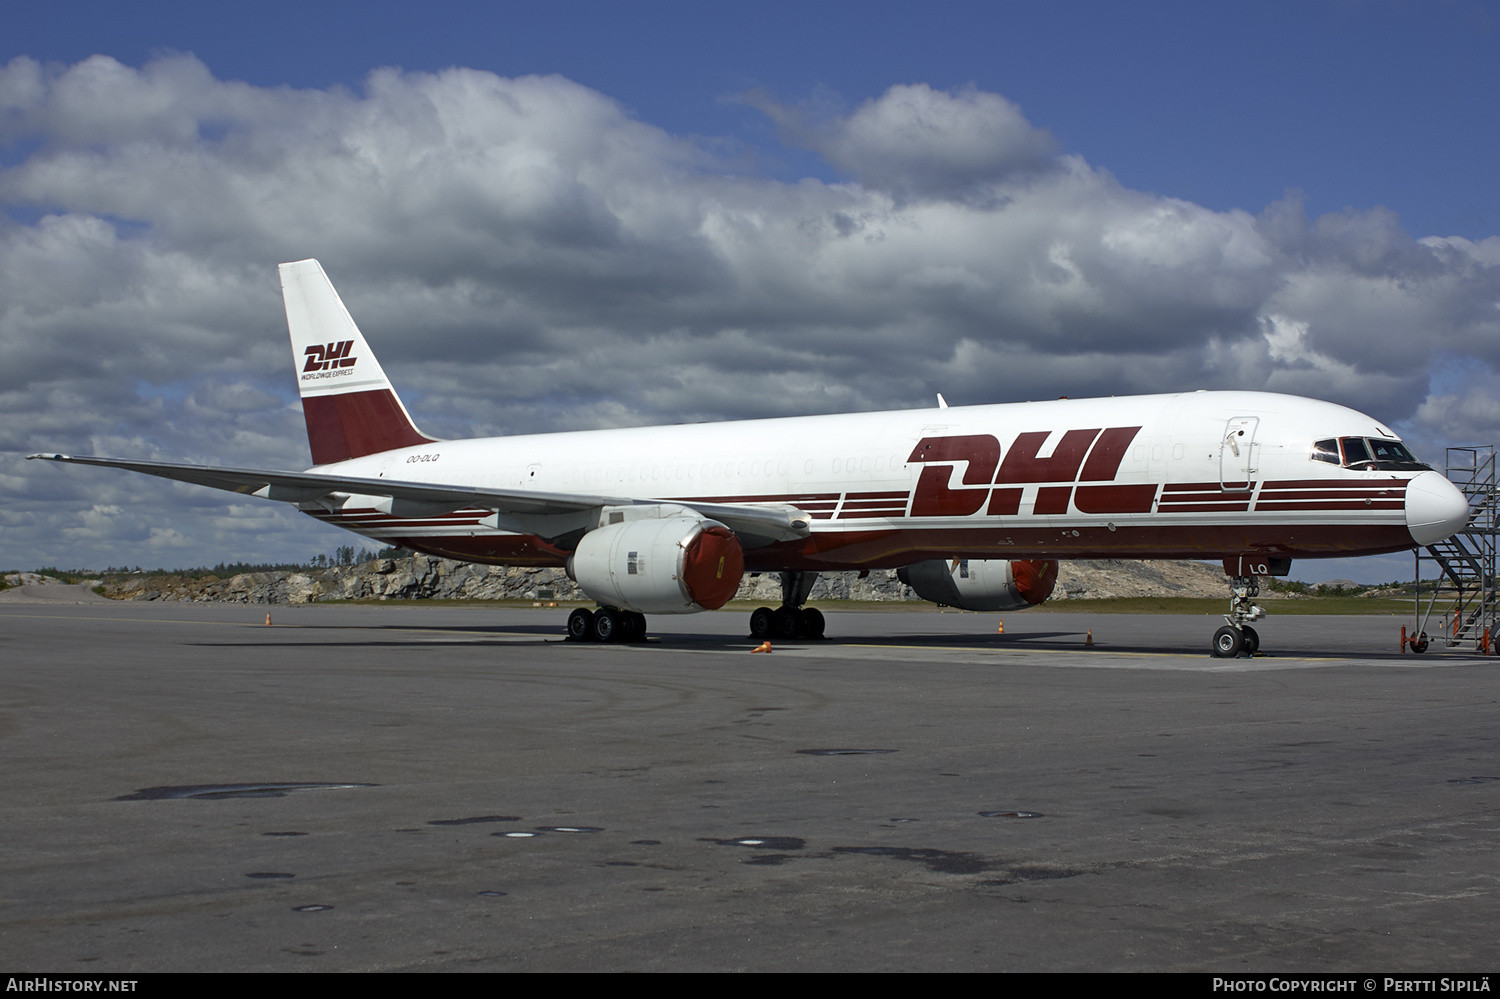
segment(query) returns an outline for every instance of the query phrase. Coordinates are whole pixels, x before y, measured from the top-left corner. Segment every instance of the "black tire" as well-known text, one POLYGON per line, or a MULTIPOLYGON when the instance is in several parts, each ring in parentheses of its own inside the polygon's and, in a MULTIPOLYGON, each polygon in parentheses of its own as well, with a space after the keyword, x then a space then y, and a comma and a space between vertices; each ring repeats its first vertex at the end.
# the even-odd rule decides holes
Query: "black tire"
POLYGON ((1244 646, 1244 638, 1241 630, 1228 626, 1219 629, 1215 634, 1213 641, 1213 656, 1221 658, 1234 658, 1238 656, 1244 646))
POLYGON ((1252 656, 1257 653, 1260 645, 1258 633, 1251 627, 1245 626, 1240 629, 1244 638, 1244 651, 1252 656))
POLYGON ((638 643, 645 642, 647 633, 647 620, 644 614, 637 612, 628 612, 627 616, 631 621, 630 636, 627 641, 638 643))
POLYGON ((773 612, 770 607, 759 607, 750 616, 750 631, 752 637, 760 639, 768 638, 772 634, 773 612))
POLYGON ((577 608, 570 614, 567 623, 567 639, 575 641, 592 641, 595 637, 593 632, 594 612, 584 608, 577 608))
POLYGON ((805 637, 812 639, 820 639, 824 637, 825 625, 824 617, 820 611, 815 608, 805 608, 802 612, 802 626, 805 637))
POLYGON ((1429 639, 1424 631, 1410 641, 1411 648, 1414 653, 1424 653, 1429 647, 1429 639))
POLYGON ((619 612, 605 607, 594 614, 593 627, 593 634, 595 639, 601 642, 616 642, 621 640, 623 630, 619 612))
POLYGON ((772 614, 772 632, 775 637, 782 639, 795 639, 801 630, 801 612, 793 608, 785 607, 779 607, 772 614))

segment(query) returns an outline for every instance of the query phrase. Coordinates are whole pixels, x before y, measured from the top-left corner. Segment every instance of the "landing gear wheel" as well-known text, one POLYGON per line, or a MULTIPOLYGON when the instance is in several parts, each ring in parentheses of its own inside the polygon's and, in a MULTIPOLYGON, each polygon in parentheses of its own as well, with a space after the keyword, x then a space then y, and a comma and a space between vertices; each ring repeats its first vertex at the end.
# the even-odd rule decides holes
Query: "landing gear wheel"
POLYGON ((1410 640, 1410 646, 1413 652, 1418 654, 1423 653, 1429 648, 1429 639, 1426 633, 1423 632, 1410 640))
POLYGON ((590 641, 594 639, 593 627, 595 616, 593 612, 584 608, 578 608, 571 613, 567 622, 567 639, 575 641, 590 641))
POLYGON ((1257 632, 1252 627, 1244 626, 1240 629, 1244 640, 1243 648, 1246 653, 1252 655, 1256 654, 1259 648, 1259 637, 1257 632))
POLYGON ((815 608, 804 608, 802 612, 802 626, 805 637, 809 639, 820 639, 824 637, 825 623, 824 617, 820 611, 815 608))
POLYGON ((629 622, 628 635, 622 640, 630 642, 639 643, 646 641, 647 621, 645 615, 638 612, 624 612, 622 617, 629 622))
POLYGON ((765 639, 771 635, 773 622, 773 610, 768 607, 761 607, 753 611, 750 618, 750 627, 751 637, 765 639))
POLYGON ((605 607, 594 614, 593 627, 593 635, 596 640, 602 642, 613 642, 618 641, 622 638, 623 624, 620 618, 620 612, 605 607))
POLYGON ((801 613, 796 609, 782 606, 774 611, 772 617, 772 631, 775 636, 782 639, 792 639, 797 637, 801 629, 801 613))
POLYGON ((1221 658, 1234 658, 1238 656, 1245 644, 1244 637, 1240 629, 1226 626, 1219 629, 1215 634, 1213 641, 1213 656, 1221 658))

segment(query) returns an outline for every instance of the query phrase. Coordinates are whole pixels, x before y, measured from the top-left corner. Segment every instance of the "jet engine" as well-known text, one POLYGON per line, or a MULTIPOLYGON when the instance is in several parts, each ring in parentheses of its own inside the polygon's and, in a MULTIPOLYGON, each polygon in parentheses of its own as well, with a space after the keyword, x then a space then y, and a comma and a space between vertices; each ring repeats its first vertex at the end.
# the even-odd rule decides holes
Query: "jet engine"
POLYGON ((637 519, 601 527, 584 535, 568 563, 568 573, 588 596, 606 606, 639 613, 689 613, 720 608, 737 592, 743 572, 743 553, 739 540, 729 528, 716 522, 688 517, 670 517, 659 519, 637 519))
POLYGON ((923 561, 898 569, 898 579, 913 588, 921 598, 941 605, 976 611, 1017 610, 1040 604, 1052 594, 1057 579, 1058 565, 1055 560, 992 560, 955 559, 923 561))

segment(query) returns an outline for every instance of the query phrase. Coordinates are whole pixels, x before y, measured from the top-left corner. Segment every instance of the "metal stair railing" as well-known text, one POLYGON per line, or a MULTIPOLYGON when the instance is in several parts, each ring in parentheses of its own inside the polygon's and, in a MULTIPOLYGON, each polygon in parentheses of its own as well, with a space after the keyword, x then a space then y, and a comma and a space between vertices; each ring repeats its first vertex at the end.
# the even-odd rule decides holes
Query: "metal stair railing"
POLYGON ((1476 651, 1496 652, 1500 637, 1497 621, 1500 610, 1496 585, 1496 541, 1500 526, 1500 504, 1497 500, 1496 454, 1494 445, 1447 448, 1445 473, 1465 495, 1472 508, 1468 527, 1449 538, 1416 551, 1417 583, 1416 611, 1419 622, 1412 634, 1414 639, 1425 634, 1434 609, 1442 602, 1445 607, 1441 639, 1447 649, 1472 643, 1476 651), (1434 563, 1432 590, 1425 615, 1421 607, 1423 562, 1434 563))

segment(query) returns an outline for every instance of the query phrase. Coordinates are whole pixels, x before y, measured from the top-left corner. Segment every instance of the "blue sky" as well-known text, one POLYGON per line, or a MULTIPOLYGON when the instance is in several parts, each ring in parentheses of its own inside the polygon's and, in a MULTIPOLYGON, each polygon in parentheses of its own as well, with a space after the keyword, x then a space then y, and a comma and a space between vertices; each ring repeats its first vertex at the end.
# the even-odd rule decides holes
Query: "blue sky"
POLYGON ((674 133, 742 143, 779 176, 832 174, 817 158, 782 147, 764 118, 733 99, 751 88, 766 88, 783 101, 853 106, 897 83, 924 82, 942 90, 971 84, 1006 96, 1068 149, 1109 170, 1127 187, 1183 198, 1209 208, 1257 210, 1292 189, 1303 192, 1310 214, 1383 205, 1396 211, 1413 235, 1491 236, 1500 221, 1500 187, 1492 179, 1499 155, 1500 5, 1459 0, 1380 2, 1301 0, 1297 2, 817 3, 766 2, 742 6, 696 3, 429 3, 418 16, 407 3, 290 3, 272 0, 251 5, 71 3, 20 6, 7 13, 3 53, 71 63, 99 52, 136 66, 163 50, 195 53, 219 78, 297 87, 360 86, 371 69, 387 65, 427 72, 460 65, 505 75, 560 74, 617 99, 636 116, 674 133))
MULTIPOLYGON (((450 436, 911 406, 943 390, 954 403, 1200 388, 1268 388, 1351 404, 1395 424, 1423 454, 1500 435, 1495 306, 1500 279, 1500 197, 1496 193, 1497 4, 1472 2, 759 4, 739 11, 703 4, 299 4, 73 3, 8 11, 0 59, 0 411, 0 565, 189 565, 228 559, 302 559, 349 537, 275 509, 228 508, 221 498, 149 481, 87 485, 15 463, 28 450, 59 449, 287 467, 306 458, 287 371, 273 263, 314 254, 323 260, 424 428, 450 436), (812 217, 865 234, 865 255, 844 270, 810 244, 812 217), (938 130, 931 158, 909 157, 890 131, 905 108, 938 130), (747 219, 764 226, 765 243, 722 241, 705 257, 703 227, 747 219), (1040 263, 1061 268, 1055 295, 1036 297, 1024 276, 1040 263), (489 164, 467 162, 475 142, 510 152, 489 164), (986 204, 995 192, 1017 206, 1004 226, 986 204)), ((1408 575, 1408 558, 1297 564, 1302 579, 1408 575)))

